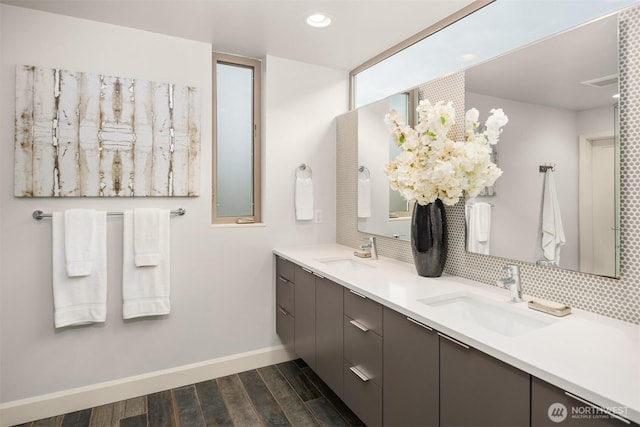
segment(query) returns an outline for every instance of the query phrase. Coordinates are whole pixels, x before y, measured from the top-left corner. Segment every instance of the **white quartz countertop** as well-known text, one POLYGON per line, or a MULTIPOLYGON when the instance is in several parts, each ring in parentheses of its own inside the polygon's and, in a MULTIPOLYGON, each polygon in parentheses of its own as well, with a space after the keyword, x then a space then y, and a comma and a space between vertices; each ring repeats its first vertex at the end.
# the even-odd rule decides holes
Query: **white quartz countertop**
POLYGON ((529 309, 526 303, 513 304, 509 302, 509 294, 506 290, 454 276, 443 276, 439 278, 426 278, 418 276, 413 265, 384 257, 375 260, 353 257, 353 248, 334 244, 300 247, 276 248, 274 253, 425 324, 438 331, 567 391, 640 424, 640 326, 573 308, 570 316, 556 317, 529 309), (418 300, 454 293, 459 292, 511 305, 510 309, 524 309, 524 314, 550 323, 546 326, 515 336, 507 336, 481 326, 438 306, 428 305, 418 300), (322 261, 349 258, 374 267, 354 269, 345 268, 322 261), (622 413, 618 408, 626 408, 622 413))

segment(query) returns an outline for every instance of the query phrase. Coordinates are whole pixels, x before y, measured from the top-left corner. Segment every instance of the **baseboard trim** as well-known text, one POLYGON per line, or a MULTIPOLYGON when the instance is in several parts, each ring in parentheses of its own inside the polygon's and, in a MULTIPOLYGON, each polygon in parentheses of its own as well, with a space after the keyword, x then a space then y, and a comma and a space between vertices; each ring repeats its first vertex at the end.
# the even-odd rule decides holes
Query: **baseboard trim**
POLYGON ((97 406, 182 386, 295 359, 295 354, 283 346, 276 346, 232 355, 201 362, 97 384, 9 402, 0 405, 0 426, 5 427, 97 406))

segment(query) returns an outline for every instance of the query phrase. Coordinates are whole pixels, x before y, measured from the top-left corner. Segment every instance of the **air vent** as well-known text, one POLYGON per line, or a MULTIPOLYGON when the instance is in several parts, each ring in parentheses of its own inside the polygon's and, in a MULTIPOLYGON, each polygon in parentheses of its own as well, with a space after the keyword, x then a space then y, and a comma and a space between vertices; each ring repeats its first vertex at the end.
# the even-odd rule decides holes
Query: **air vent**
POLYGON ((618 74, 607 76, 581 82, 583 84, 595 87, 604 87, 618 84, 618 74))

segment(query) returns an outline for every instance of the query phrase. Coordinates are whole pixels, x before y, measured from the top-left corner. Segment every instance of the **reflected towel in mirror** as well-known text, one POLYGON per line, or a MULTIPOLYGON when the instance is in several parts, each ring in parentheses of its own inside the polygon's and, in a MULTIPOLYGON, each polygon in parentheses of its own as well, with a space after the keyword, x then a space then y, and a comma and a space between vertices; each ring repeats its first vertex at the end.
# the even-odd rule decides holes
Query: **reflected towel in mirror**
POLYGON ((490 251, 491 212, 491 204, 483 202, 477 202, 465 205, 465 210, 467 222, 467 251, 488 255, 490 251))
POLYGON ((358 213, 357 216, 360 218, 367 218, 371 217, 371 182, 370 178, 362 176, 358 176, 358 205, 357 209, 358 213))
POLYGON ((541 245, 545 260, 555 263, 553 264, 559 267, 560 257, 560 249, 566 242, 561 215, 560 207, 555 184, 554 173, 552 169, 548 169, 545 173, 544 180, 541 231, 541 245))

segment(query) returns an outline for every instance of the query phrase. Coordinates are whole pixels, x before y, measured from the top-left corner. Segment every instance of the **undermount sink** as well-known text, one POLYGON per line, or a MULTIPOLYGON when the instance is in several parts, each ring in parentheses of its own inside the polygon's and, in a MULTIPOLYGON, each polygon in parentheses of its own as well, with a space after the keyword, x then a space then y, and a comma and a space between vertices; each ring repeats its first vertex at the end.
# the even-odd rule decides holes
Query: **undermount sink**
POLYGON ((364 261, 362 262, 348 258, 334 258, 330 259, 325 259, 317 260, 322 263, 336 268, 342 271, 352 271, 365 270, 375 268, 373 265, 367 264, 364 261))
POLYGON ((540 314, 531 312, 527 309, 516 308, 508 302, 496 301, 470 293, 462 292, 451 293, 437 297, 425 298, 418 301, 429 306, 441 309, 458 318, 466 320, 486 329, 511 337, 521 335, 552 324, 556 320, 542 318, 540 314))

